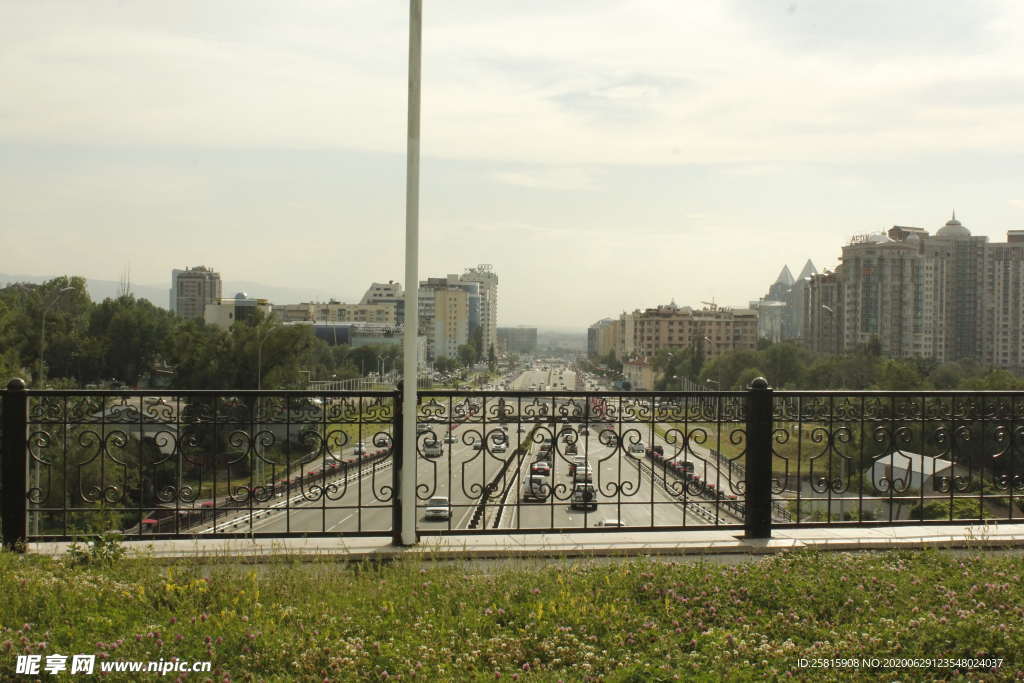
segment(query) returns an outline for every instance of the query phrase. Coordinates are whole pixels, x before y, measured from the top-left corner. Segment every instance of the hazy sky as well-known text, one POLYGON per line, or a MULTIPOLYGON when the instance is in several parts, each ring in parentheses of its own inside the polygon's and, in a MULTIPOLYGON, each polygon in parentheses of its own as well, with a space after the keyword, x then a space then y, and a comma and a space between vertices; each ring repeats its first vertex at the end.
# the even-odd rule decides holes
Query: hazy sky
MULTIPOLYGON (((953 210, 971 231, 1002 242, 1008 228, 1024 228, 1024 2, 922 0, 797 1, 425 0, 420 277, 490 262, 500 277, 499 324, 587 325, 600 318, 661 303, 742 305, 763 295, 785 263, 797 274, 806 259, 833 268, 849 236, 902 224, 938 229, 953 210)), ((193 2, 0 1, 0 272, 29 274, 72 273, 115 281, 129 262, 134 282, 168 286, 171 268, 206 264, 229 279, 308 287, 347 301, 360 296, 370 281, 403 280, 407 40, 408 2, 398 0, 193 2)))

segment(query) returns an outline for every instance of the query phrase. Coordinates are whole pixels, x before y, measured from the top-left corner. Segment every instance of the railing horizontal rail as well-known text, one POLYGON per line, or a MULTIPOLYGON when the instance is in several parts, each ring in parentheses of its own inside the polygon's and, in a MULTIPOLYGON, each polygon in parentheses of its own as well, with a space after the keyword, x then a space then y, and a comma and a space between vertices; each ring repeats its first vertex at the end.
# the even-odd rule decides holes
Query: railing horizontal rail
POLYGON ((30 390, 11 382, 0 405, 4 540, 9 546, 20 540, 57 540, 114 529, 133 539, 365 535, 400 536, 400 505, 414 505, 417 534, 526 533, 744 528, 749 536, 767 536, 773 527, 941 524, 983 521, 1020 522, 1024 517, 1024 391, 776 391, 756 382, 748 391, 502 391, 418 390, 415 443, 401 443, 401 390, 30 390), (399 496, 402 462, 415 469, 415 490, 399 496))

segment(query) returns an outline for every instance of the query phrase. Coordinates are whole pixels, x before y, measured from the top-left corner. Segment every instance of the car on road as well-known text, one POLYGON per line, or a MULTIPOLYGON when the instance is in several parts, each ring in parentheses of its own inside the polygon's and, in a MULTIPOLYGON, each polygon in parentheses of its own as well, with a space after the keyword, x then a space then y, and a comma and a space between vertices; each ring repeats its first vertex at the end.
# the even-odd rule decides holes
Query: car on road
POLYGON ((576 456, 571 459, 569 466, 569 475, 573 476, 577 468, 581 466, 587 466, 586 456, 576 456))
POLYGON ((436 458, 442 456, 442 448, 441 443, 435 440, 425 441, 423 445, 423 456, 429 458, 436 458))
POLYGON ((588 510, 597 508, 596 491, 592 483, 578 483, 574 486, 570 508, 588 510))
POLYGON ((595 523, 595 526, 602 527, 624 527, 626 526, 621 520, 615 519, 610 518, 601 520, 595 523))
POLYGON ((538 460, 531 465, 530 472, 534 475, 541 475, 545 476, 550 475, 551 471, 550 463, 538 460))
POLYGON ((446 444, 451 444, 455 443, 455 436, 450 433, 446 435, 444 440, 446 444))
POLYGON ((429 432, 430 430, 429 426, 425 424, 417 424, 416 431, 417 435, 429 432))
POLYGON ((575 468, 572 476, 575 482, 593 482, 593 472, 589 465, 583 465, 575 468))
POLYGON ((354 453, 357 455, 361 455, 365 454, 366 450, 366 446, 365 442, 358 442, 354 448, 354 453))
POLYGON ((523 500, 546 500, 550 492, 551 488, 545 477, 537 475, 531 475, 524 483, 522 496, 523 500))
POLYGON ((542 450, 537 453, 536 460, 539 461, 543 461, 552 462, 552 455, 550 450, 542 450))
POLYGON ((578 448, 575 442, 571 442, 565 445, 565 453, 568 455, 576 455, 578 452, 578 448))
POLYGON ((504 442, 500 442, 494 444, 491 448, 491 453, 507 453, 507 446, 504 442))
POLYGON ((635 443, 629 444, 627 451, 629 455, 633 457, 638 459, 644 456, 645 452, 645 444, 642 442, 635 443))
POLYGON ((432 519, 451 520, 451 505, 448 497, 438 496, 431 498, 427 501, 425 515, 426 519, 432 519))

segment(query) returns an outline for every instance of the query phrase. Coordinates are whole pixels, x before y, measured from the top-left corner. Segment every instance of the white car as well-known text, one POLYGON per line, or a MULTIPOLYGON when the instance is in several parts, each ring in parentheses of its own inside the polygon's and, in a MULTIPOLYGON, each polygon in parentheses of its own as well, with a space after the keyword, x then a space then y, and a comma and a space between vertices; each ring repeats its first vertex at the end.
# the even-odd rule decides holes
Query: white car
POLYGON ((357 455, 363 455, 366 451, 366 446, 365 442, 358 442, 354 448, 354 453, 357 455))
POLYGON ((642 458, 645 453, 645 445, 642 441, 638 443, 634 443, 629 445, 628 450, 629 455, 635 458, 642 458))
POLYGON ((505 443, 501 442, 502 443, 495 443, 490 449, 492 453, 503 453, 507 452, 507 447, 505 443))
POLYGON ((621 521, 617 519, 604 519, 596 522, 595 526, 604 527, 625 527, 625 524, 621 521))
POLYGON ((426 519, 433 519, 450 520, 451 516, 451 509, 450 502, 448 497, 439 496, 431 498, 427 501, 425 515, 426 519))

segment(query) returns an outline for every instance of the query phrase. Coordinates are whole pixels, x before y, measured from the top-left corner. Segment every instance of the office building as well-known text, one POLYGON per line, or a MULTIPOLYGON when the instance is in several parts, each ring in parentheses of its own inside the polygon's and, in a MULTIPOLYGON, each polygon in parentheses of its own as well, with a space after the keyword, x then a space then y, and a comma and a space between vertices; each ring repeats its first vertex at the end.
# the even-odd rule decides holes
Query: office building
POLYGON ((206 324, 215 326, 227 330, 234 322, 252 320, 260 312, 265 317, 269 317, 272 313, 272 306, 267 299, 250 298, 245 292, 239 292, 232 298, 219 300, 205 305, 203 319, 206 324))
POLYGON ((206 305, 219 302, 222 296, 222 285, 220 275, 208 267, 199 266, 183 270, 177 269, 172 270, 172 283, 169 291, 170 299, 169 303, 172 311, 185 318, 200 320, 204 319, 206 305))
POLYGON ((766 295, 759 300, 750 303, 750 308, 758 311, 758 335, 775 343, 792 339, 800 339, 803 335, 805 307, 805 298, 810 279, 817 271, 812 261, 808 259, 797 278, 794 279, 788 266, 784 266, 778 277, 770 287, 766 295))

